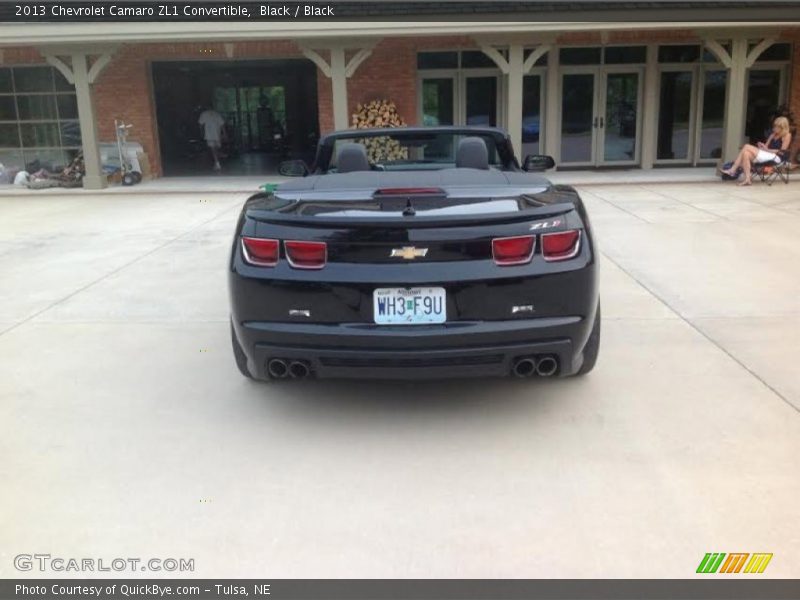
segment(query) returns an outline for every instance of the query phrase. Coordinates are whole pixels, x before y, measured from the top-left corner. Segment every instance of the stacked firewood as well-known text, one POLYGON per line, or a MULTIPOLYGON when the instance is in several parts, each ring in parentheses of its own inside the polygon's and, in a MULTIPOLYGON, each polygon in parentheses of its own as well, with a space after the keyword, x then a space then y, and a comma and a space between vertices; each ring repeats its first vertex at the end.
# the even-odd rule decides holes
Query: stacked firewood
MULTIPOLYGON (((352 114, 352 127, 357 128, 387 128, 402 127, 407 125, 400 115, 394 102, 384 99, 357 105, 356 112, 352 114)), ((395 140, 381 136, 358 140, 365 145, 370 162, 377 163, 384 161, 408 160, 408 151, 395 140)))

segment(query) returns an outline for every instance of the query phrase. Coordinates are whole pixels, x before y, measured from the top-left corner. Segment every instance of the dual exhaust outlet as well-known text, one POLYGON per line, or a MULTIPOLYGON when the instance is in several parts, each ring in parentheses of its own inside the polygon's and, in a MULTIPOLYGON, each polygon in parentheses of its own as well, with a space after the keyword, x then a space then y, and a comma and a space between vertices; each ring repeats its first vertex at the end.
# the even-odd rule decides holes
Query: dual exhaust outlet
POLYGON ((554 375, 558 369, 558 361, 555 356, 547 355, 535 356, 517 358, 513 363, 512 368, 513 375, 520 378, 527 378, 536 375, 542 377, 548 377, 554 375))
POLYGON ((269 376, 275 379, 283 379, 287 378, 296 379, 304 379, 310 376, 311 370, 307 362, 300 360, 293 360, 277 358, 272 358, 267 363, 267 369, 269 376))
MULTIPOLYGON (((516 358, 513 363, 512 368, 513 375, 520 378, 528 378, 533 376, 548 377, 555 375, 558 370, 558 361, 556 357, 549 355, 516 358)), ((311 374, 310 366, 306 361, 277 358, 272 358, 267 361, 267 372, 272 379, 307 379, 311 374)))

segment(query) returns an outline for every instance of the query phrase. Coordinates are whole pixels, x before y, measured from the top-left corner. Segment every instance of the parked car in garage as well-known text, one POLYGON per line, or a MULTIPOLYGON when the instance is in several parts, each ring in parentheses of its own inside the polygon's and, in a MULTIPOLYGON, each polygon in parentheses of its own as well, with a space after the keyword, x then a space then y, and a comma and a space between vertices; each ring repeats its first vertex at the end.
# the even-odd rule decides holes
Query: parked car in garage
POLYGON ((304 175, 250 198, 244 205, 234 234, 229 265, 232 343, 237 366, 243 375, 262 380, 311 377, 412 378, 495 376, 540 377, 582 375, 592 370, 598 357, 600 333, 597 256, 593 234, 583 202, 573 187, 554 185, 537 172, 555 166, 552 157, 528 156, 520 167, 506 132, 490 127, 425 127, 342 131, 321 138, 313 168, 294 161, 281 166, 283 174, 304 175))

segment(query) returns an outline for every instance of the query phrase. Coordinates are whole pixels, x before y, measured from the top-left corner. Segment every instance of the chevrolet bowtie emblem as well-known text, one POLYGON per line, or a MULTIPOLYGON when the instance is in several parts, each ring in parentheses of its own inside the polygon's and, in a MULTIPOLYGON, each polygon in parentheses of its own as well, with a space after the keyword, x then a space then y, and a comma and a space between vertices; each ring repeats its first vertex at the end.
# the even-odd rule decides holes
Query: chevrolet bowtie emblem
POLYGON ((418 248, 410 246, 400 248, 395 248, 391 250, 390 257, 400 257, 406 260, 412 260, 419 257, 426 257, 429 248, 418 248))

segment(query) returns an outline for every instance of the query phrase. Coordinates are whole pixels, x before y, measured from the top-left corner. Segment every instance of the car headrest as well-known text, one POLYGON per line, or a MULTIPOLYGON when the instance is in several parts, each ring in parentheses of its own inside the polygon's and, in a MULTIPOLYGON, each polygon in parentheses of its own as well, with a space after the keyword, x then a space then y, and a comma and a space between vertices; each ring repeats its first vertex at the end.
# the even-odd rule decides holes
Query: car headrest
POLYGON ((486 144, 482 138, 478 137, 466 137, 461 139, 458 145, 456 155, 456 168, 469 168, 486 170, 489 168, 488 159, 488 150, 486 144))
POLYGON ((336 164, 337 172, 341 173, 345 173, 371 170, 368 159, 365 146, 358 143, 342 143, 338 150, 336 164))

